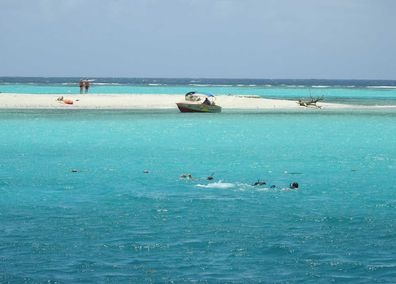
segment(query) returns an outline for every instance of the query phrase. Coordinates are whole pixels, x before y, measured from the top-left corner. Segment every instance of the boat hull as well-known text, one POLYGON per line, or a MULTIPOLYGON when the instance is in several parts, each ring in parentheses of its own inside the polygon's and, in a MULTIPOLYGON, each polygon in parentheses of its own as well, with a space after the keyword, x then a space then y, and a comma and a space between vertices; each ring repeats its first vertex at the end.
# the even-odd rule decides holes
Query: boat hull
POLYGON ((178 107, 181 112, 195 112, 212 113, 216 113, 221 112, 222 108, 220 106, 214 105, 199 104, 187 103, 176 103, 178 107))

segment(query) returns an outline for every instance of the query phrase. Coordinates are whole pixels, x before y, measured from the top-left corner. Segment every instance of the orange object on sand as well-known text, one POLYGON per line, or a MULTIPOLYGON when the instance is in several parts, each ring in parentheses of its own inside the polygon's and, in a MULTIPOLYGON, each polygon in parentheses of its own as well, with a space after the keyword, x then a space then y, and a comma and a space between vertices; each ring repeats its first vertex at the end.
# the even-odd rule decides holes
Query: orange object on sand
POLYGON ((66 104, 73 104, 73 100, 69 99, 65 99, 62 101, 66 104))

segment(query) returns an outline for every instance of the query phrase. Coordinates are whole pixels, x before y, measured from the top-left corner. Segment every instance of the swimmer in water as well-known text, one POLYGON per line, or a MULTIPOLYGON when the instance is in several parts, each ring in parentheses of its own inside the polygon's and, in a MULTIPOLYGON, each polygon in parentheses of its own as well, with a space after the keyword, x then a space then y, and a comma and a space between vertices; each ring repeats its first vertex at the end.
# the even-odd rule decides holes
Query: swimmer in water
POLYGON ((213 175, 214 177, 214 173, 211 174, 211 175, 207 177, 207 180, 213 180, 214 179, 213 175))
POLYGON ((298 189, 299 188, 299 184, 296 182, 294 182, 290 184, 289 188, 292 189, 298 189))
POLYGON ((192 180, 193 178, 191 174, 182 174, 181 176, 180 174, 180 179, 188 179, 192 180))
POLYGON ((258 180, 258 181, 253 184, 253 186, 257 186, 266 185, 266 182, 258 180))

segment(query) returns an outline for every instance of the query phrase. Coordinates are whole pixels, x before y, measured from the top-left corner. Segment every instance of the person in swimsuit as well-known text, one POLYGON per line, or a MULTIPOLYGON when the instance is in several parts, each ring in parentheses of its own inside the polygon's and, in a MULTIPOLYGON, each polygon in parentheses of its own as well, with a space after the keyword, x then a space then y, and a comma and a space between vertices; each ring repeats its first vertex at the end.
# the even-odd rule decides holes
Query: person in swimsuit
POLYGON ((204 102, 201 104, 210 105, 211 105, 211 103, 208 98, 205 98, 204 102))
POLYGON ((90 84, 88 80, 85 80, 85 85, 84 83, 85 87, 85 92, 87 95, 90 85, 90 84))
POLYGON ((80 90, 80 94, 84 93, 83 92, 83 88, 84 84, 83 80, 80 80, 79 84, 80 90))

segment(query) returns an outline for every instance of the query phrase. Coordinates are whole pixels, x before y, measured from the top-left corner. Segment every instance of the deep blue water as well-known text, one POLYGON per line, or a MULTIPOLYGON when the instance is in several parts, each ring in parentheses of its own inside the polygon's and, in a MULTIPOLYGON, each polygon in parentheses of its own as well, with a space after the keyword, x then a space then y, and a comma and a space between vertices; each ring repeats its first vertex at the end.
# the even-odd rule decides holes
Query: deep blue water
MULTIPOLYGON (((355 104, 372 105, 396 105, 396 81, 370 80, 298 80, 244 79, 179 79, 147 78, 90 78, 94 81, 91 84, 90 93, 101 94, 109 93, 124 94, 184 94, 190 91, 210 92, 216 95, 253 95, 268 98, 293 99, 323 96, 325 101, 355 104)), ((81 78, 50 78, 36 77, 32 78, 26 77, 0 77, 0 93, 66 94, 79 94, 78 82, 81 78)))
POLYGON ((396 114, 391 111, 364 111, 260 112, 208 114, 183 114, 170 111, 8 111, 0 111, 0 283, 72 282, 77 283, 117 282, 225 282, 328 283, 333 281, 359 283, 396 283, 396 114), (294 181, 300 184, 299 190, 281 190, 294 181), (178 179, 182 173, 191 173, 196 180, 190 181, 178 179), (267 187, 250 186, 258 179, 266 181, 267 187), (212 182, 204 179, 213 172, 215 178, 212 182))

